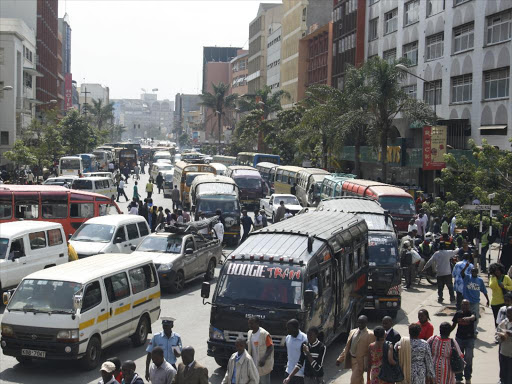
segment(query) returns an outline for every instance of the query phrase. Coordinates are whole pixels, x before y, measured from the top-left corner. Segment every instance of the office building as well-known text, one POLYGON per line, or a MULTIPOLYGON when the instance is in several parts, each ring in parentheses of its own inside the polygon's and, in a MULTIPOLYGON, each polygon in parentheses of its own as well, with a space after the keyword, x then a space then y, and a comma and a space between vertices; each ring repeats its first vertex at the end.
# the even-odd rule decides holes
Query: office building
POLYGON ((280 89, 280 73, 281 51, 281 32, 282 30, 281 23, 273 23, 268 27, 267 38, 267 65, 266 72, 267 78, 266 85, 270 87, 272 94, 280 89))
POLYGON ((101 100, 103 106, 107 105, 110 101, 109 94, 109 87, 103 86, 101 84, 93 83, 82 83, 77 90, 79 96, 79 100, 80 110, 83 112, 84 105, 88 105, 90 108, 93 107, 93 100, 97 101, 101 100))
MULTIPOLYGON (((202 116, 200 102, 201 104, 201 99, 199 95, 195 94, 182 94, 178 93, 175 97, 174 124, 175 139, 178 140, 181 134, 186 133, 191 137, 194 135, 194 132, 203 131, 202 136, 204 140, 204 129, 202 129, 202 116)), ((195 136, 200 136, 197 132, 195 136)))
POLYGON ((68 13, 66 13, 63 18, 59 18, 59 32, 62 36, 62 52, 61 50, 62 63, 61 72, 64 78, 64 82, 61 86, 61 92, 64 96, 64 100, 61 109, 64 111, 73 107, 73 91, 71 65, 71 30, 68 13))
POLYGON ((231 94, 235 93, 240 96, 244 95, 248 93, 248 84, 247 80, 248 72, 248 56, 249 54, 247 50, 239 50, 237 56, 230 61, 229 76, 229 84, 231 85, 230 92, 231 94))

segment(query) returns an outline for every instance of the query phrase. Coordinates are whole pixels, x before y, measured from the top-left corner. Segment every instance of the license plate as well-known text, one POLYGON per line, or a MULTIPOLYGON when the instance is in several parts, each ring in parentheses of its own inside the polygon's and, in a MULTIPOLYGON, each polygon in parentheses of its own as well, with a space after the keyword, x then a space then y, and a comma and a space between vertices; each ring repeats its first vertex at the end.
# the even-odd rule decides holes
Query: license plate
POLYGON ((46 354, 46 352, 44 351, 33 350, 27 349, 22 349, 21 352, 22 356, 28 356, 32 357, 45 358, 46 354))

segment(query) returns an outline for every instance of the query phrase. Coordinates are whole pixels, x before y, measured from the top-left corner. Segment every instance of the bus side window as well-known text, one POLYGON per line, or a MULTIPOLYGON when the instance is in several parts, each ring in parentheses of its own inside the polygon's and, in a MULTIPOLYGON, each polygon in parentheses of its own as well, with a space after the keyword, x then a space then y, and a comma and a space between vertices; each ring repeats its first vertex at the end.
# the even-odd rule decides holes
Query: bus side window
POLYGON ((12 216, 12 194, 9 192, 10 193, 0 194, 0 219, 10 219, 12 216))
POLYGON ((73 218, 88 218, 93 217, 94 213, 94 204, 92 203, 71 203, 70 206, 70 217, 73 218))
POLYGON ((314 293, 315 291, 316 296, 320 298, 321 294, 319 283, 318 275, 316 273, 309 276, 309 281, 306 287, 306 290, 312 290, 314 293))
POLYGON ((356 249, 353 254, 353 258, 354 260, 353 265, 354 263, 354 268, 353 270, 354 272, 358 270, 360 266, 359 262, 360 260, 360 249, 356 249))
POLYGON ((37 219, 39 216, 39 205, 38 201, 34 200, 26 201, 16 201, 15 212, 15 217, 23 219, 37 219))
POLYGON ((354 272, 354 254, 352 253, 350 253, 345 255, 346 261, 345 265, 346 267, 346 274, 345 278, 347 278, 351 276, 354 272))

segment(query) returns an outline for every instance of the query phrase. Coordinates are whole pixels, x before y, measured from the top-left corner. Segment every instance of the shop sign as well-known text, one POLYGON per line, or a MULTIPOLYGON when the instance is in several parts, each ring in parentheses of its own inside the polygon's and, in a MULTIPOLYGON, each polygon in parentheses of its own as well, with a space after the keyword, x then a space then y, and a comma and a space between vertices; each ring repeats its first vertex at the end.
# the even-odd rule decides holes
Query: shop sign
POLYGON ((447 152, 446 146, 447 146, 447 126, 424 126, 423 131, 423 170, 440 170, 446 167, 444 156, 447 152))

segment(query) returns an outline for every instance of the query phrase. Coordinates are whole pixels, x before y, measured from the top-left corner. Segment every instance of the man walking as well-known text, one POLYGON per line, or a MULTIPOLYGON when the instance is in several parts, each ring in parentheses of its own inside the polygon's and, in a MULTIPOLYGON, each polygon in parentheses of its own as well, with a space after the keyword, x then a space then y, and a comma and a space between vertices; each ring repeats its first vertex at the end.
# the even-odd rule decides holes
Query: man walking
POLYGON ((156 181, 158 190, 158 194, 160 194, 162 189, 163 189, 163 176, 161 172, 159 172, 156 178, 156 181))
POLYGON ((452 320, 452 332, 458 325, 456 336, 456 340, 464 357, 466 364, 463 372, 456 373, 456 379, 457 383, 462 383, 463 375, 466 383, 471 383, 473 354, 475 339, 475 329, 476 315, 471 310, 469 301, 464 299, 461 304, 461 309, 456 312, 452 320))
POLYGON ((462 260, 456 263, 453 269, 452 274, 454 281, 454 288, 456 295, 456 309, 459 310, 461 309, 461 303, 463 299, 463 289, 464 287, 463 278, 461 274, 463 268, 468 275, 474 267, 470 262, 469 259, 471 256, 468 252, 462 254, 462 260))
POLYGON ((136 180, 140 180, 140 169, 138 165, 136 164, 134 167, 134 175, 136 176, 134 176, 136 180))
POLYGON ((176 370, 169 362, 165 360, 164 355, 164 350, 160 347, 155 347, 150 354, 151 358, 151 364, 146 375, 146 379, 150 381, 153 384, 172 384, 174 378, 176 374, 176 370))
POLYGON ((121 179, 119 182, 117 192, 118 192, 116 201, 119 202, 120 196, 124 196, 126 200, 126 202, 129 200, 124 190, 125 184, 124 180, 121 179))
POLYGON ((181 205, 180 200, 180 193, 178 189, 177 190, 177 185, 175 185, 173 190, 171 192, 171 197, 173 205, 173 210, 175 210, 179 209, 181 205))
POLYGON ((286 209, 284 205, 284 201, 280 201, 280 204, 276 211, 276 212, 273 218, 273 223, 277 223, 283 219, 286 212, 286 209))
POLYGON ((182 363, 179 364, 178 368, 177 373, 174 380, 174 384, 208 384, 208 369, 195 360, 195 351, 193 347, 189 346, 182 349, 182 363))
POLYGON ((365 358, 368 353, 368 348, 371 343, 375 341, 375 337, 372 331, 369 331, 367 327, 368 320, 366 316, 361 315, 356 322, 358 328, 351 330, 345 347, 343 351, 338 358, 336 362, 337 366, 344 362, 344 369, 352 369, 350 384, 364 384, 364 373, 367 368, 365 365, 365 358))
POLYGON ((144 382, 142 378, 135 372, 136 368, 136 364, 131 360, 126 360, 122 365, 121 370, 123 379, 121 384, 144 384, 144 382))
POLYGON ((289 375, 283 382, 283 384, 288 384, 298 371, 304 367, 304 384, 323 384, 323 378, 324 374, 323 365, 326 349, 325 345, 318 340, 318 328, 312 326, 307 333, 307 339, 308 341, 302 344, 301 356, 293 371, 289 375))
POLYGON ((259 374, 254 361, 246 350, 246 343, 244 338, 238 338, 235 343, 236 352, 229 358, 226 374, 221 384, 259 384, 259 374))
POLYGON ((259 377, 259 384, 270 384, 270 374, 273 369, 274 363, 274 346, 270 335, 264 328, 260 327, 260 319, 254 316, 249 318, 248 323, 249 330, 247 339, 249 348, 249 353, 257 366, 259 377))
MULTIPOLYGON (((286 372, 289 376, 294 370, 302 354, 302 345, 307 341, 307 337, 299 328, 299 323, 297 319, 292 319, 287 322, 286 326, 288 335, 286 337, 285 341, 288 359, 287 361, 286 372)), ((304 384, 304 366, 302 366, 289 380, 287 384, 304 384)))
POLYGON ((474 325, 475 331, 475 336, 478 332, 477 327, 479 322, 480 314, 480 292, 482 292, 487 300, 486 306, 489 307, 490 302, 488 297, 487 290, 483 281, 478 275, 478 268, 474 267, 471 271, 471 274, 465 274, 466 270, 464 269, 460 272, 463 279, 463 298, 468 300, 470 304, 470 308, 472 312, 476 315, 476 320, 474 325))
POLYGON ((428 260, 423 269, 424 270, 428 268, 435 262, 437 265, 437 278, 438 300, 439 304, 443 302, 443 294, 444 286, 446 285, 449 291, 450 299, 451 302, 455 302, 455 296, 453 287, 452 274, 450 262, 451 258, 456 256, 459 249, 451 250, 446 249, 446 244, 442 240, 439 246, 439 250, 434 253, 432 257, 428 260))
POLYGON ((500 372, 500 378, 502 384, 507 384, 512 383, 512 307, 507 307, 506 314, 507 318, 502 321, 498 326, 496 332, 496 339, 500 344, 499 356, 500 372))
POLYGON ((247 215, 247 210, 242 210, 242 215, 241 222, 243 230, 243 235, 241 239, 241 243, 243 243, 247 238, 253 226, 253 222, 251 218, 247 215))
POLYGON ((180 335, 172 331, 175 319, 171 317, 162 317, 162 323, 163 331, 154 335, 149 344, 146 350, 147 354, 146 367, 146 378, 148 381, 150 364, 152 357, 152 351, 158 346, 163 352, 165 360, 175 367, 176 362, 181 353, 182 348, 182 344, 180 335))
POLYGON ((103 379, 99 380, 98 384, 120 384, 114 377, 114 372, 116 368, 114 363, 108 361, 103 363, 101 367, 100 372, 102 378, 103 379))
POLYGON ((148 180, 146 187, 147 199, 151 199, 153 191, 153 184, 152 182, 148 180))
POLYGON ((395 330, 393 328, 393 321, 391 317, 389 316, 384 316, 382 320, 382 325, 386 333, 386 336, 385 341, 389 341, 390 342, 394 345, 401 339, 401 335, 395 330))

